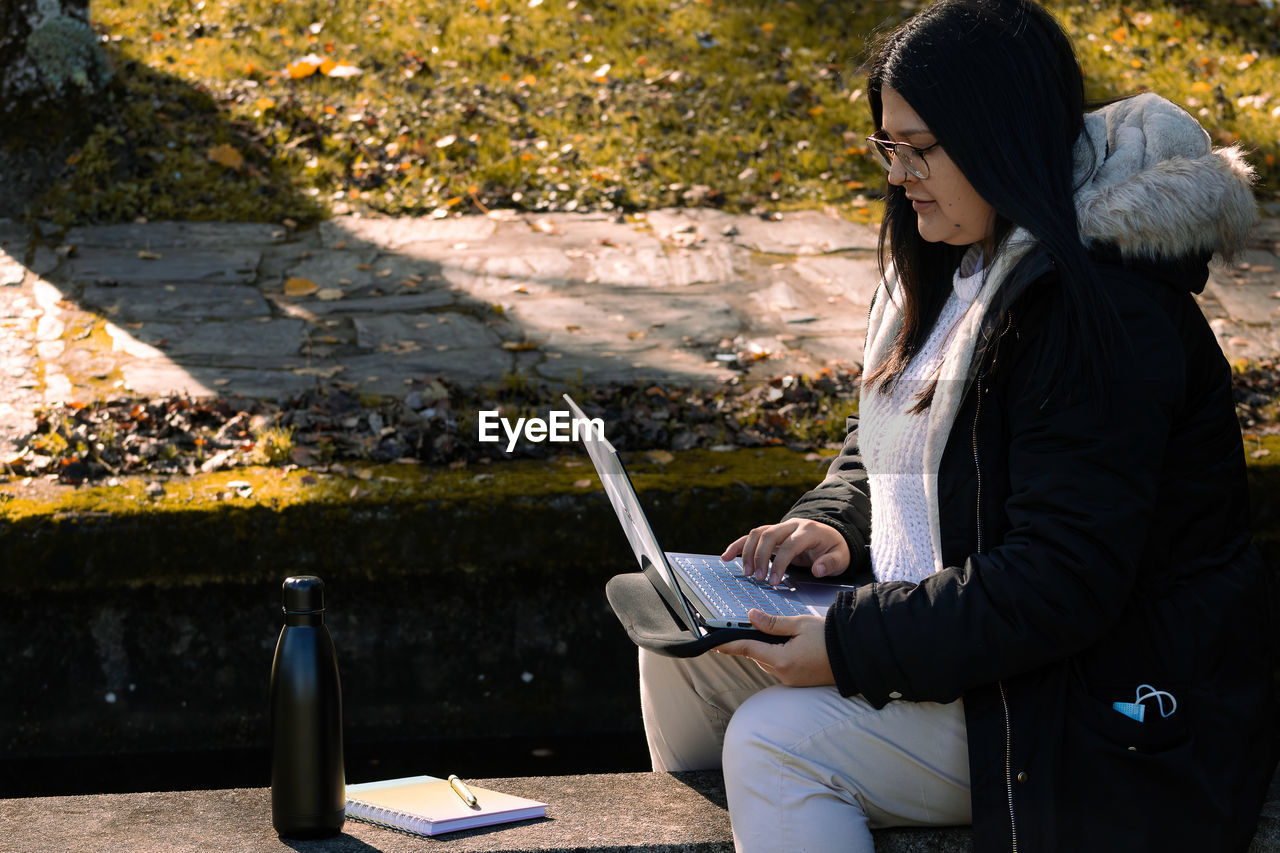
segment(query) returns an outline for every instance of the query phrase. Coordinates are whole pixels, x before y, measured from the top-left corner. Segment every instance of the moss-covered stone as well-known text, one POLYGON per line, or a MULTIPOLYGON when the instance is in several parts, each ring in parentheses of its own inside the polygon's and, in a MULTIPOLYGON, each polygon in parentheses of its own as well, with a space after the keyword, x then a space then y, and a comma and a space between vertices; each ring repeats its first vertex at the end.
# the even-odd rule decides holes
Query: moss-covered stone
POLYGON ((59 99, 73 92, 83 96, 91 95, 101 89, 110 79, 112 75, 94 32, 86 22, 73 17, 57 15, 48 19, 31 33, 27 45, 27 53, 38 71, 41 81, 54 99, 59 99))
MULTIPOLYGON (((472 571, 501 561, 535 569, 539 555, 563 553, 566 559, 594 560, 614 552, 619 542, 615 522, 589 462, 579 456, 548 460, 519 460, 453 469, 430 469, 403 464, 338 467, 323 473, 294 468, 259 467, 173 478, 160 483, 125 477, 116 484, 73 489, 39 480, 0 485, 0 590, 33 590, 108 585, 177 585, 254 579, 273 566, 289 564, 310 570, 347 572, 344 561, 357 554, 364 574, 431 572, 422 555, 446 556, 455 570, 472 571), (519 535, 492 536, 494 527, 519 535)), ((689 451, 672 457, 638 454, 627 462, 631 476, 669 547, 716 549, 730 536, 775 516, 821 477, 827 460, 779 448, 727 452, 689 451)), ((1247 446, 1253 536, 1276 565, 1280 560, 1280 435, 1249 439, 1247 446)))
MULTIPOLYGON (((607 606, 602 589, 611 575, 636 569, 623 536, 589 463, 582 459, 530 460, 426 473, 414 466, 377 466, 329 476, 265 468, 167 481, 163 498, 149 497, 145 481, 128 480, 112 488, 44 489, 7 484, 0 525, 0 579, 8 616, 0 622, 0 646, 12 650, 0 693, 22 697, 0 710, 0 750, 19 756, 182 749, 196 737, 204 748, 261 747, 265 742, 265 690, 271 652, 279 627, 279 584, 288 574, 320 573, 329 588, 329 622, 339 651, 348 735, 357 740, 635 731, 640 726, 634 688, 634 649, 607 606)), ((823 462, 782 449, 726 453, 688 452, 667 463, 641 456, 628 462, 647 511, 668 548, 709 551, 764 519, 775 518, 822 474, 823 462)))
MULTIPOLYGON (((19 590, 238 582, 274 575, 281 564, 323 573, 348 573, 355 556, 364 575, 432 572, 425 555, 447 560, 451 570, 472 571, 501 562, 534 569, 548 554, 583 560, 609 555, 620 543, 617 527, 592 469, 584 459, 524 460, 452 470, 425 471, 414 464, 341 468, 342 473, 311 473, 298 469, 254 468, 171 479, 159 485, 134 477, 114 485, 71 489, 40 482, 0 485, 0 589, 19 590), (521 533, 495 538, 494 529, 521 533)), ((641 456, 630 465, 633 480, 673 547, 723 546, 725 537, 775 515, 821 476, 824 463, 784 448, 729 452, 691 451, 666 464, 641 456), (684 511, 691 506, 706 507, 695 515, 684 511)))

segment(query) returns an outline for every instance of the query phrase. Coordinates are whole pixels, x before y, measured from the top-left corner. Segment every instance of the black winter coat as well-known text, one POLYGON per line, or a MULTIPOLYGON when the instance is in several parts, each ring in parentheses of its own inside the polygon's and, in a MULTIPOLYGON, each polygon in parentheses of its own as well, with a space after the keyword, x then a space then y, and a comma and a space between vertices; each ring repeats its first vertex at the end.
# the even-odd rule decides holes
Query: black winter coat
MULTIPOLYGON (((1062 318, 1057 278, 1050 269, 1004 309, 993 309, 984 326, 992 331, 941 458, 938 490, 944 568, 918 583, 870 583, 842 596, 827 616, 827 648, 842 694, 860 693, 877 708, 893 701, 964 701, 969 744, 975 851, 1225 851, 1246 849, 1275 762, 1274 709, 1264 637, 1266 618, 1261 559, 1250 541, 1244 456, 1226 361, 1194 297, 1207 281, 1206 256, 1176 264, 1138 264, 1103 249, 1095 259, 1126 336, 1101 365, 1112 393, 1107 407, 1076 387, 1050 386, 1046 348, 1062 318), (1112 709, 1113 701, 1132 702, 1143 683, 1174 694, 1177 710, 1163 718, 1152 702, 1141 724, 1112 709)), ((822 484, 802 498, 788 515, 825 521, 844 533, 858 571, 869 569, 870 500, 858 449, 857 418, 851 418, 848 440, 822 484)))

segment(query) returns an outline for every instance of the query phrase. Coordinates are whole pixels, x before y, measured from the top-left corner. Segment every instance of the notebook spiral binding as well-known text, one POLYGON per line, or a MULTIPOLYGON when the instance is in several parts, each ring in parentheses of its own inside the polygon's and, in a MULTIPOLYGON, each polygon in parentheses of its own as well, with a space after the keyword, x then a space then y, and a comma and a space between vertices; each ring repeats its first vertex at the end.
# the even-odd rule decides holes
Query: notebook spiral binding
POLYGON ((418 837, 427 835, 426 830, 430 828, 430 822, 404 811, 387 808, 356 800, 348 802, 346 816, 356 820, 418 837))

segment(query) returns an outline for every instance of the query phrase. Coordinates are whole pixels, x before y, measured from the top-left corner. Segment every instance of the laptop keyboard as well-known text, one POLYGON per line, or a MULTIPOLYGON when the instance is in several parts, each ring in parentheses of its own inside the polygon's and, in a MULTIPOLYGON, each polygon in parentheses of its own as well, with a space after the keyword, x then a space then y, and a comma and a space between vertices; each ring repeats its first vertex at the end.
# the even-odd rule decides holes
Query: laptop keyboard
POLYGON ((681 554, 677 555, 667 554, 668 558, 686 570, 686 578, 691 581, 705 601, 722 611, 714 616, 743 615, 751 608, 759 609, 766 613, 785 616, 810 614, 809 609, 791 597, 785 584, 776 589, 744 576, 740 559, 727 563, 716 558, 681 554))

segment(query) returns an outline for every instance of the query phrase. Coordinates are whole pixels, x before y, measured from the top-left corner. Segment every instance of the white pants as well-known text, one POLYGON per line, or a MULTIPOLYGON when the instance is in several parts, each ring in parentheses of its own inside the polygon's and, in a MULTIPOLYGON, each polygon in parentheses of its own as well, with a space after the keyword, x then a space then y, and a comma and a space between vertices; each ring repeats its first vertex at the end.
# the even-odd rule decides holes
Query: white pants
POLYGON ((740 851, 844 851, 872 853, 872 827, 970 824, 971 820, 967 740, 961 701, 948 704, 893 702, 878 711, 859 696, 842 698, 834 687, 798 688, 783 687, 750 660, 711 652, 692 659, 668 658, 640 650, 641 707, 654 770, 669 771, 723 768, 736 849, 740 851))

